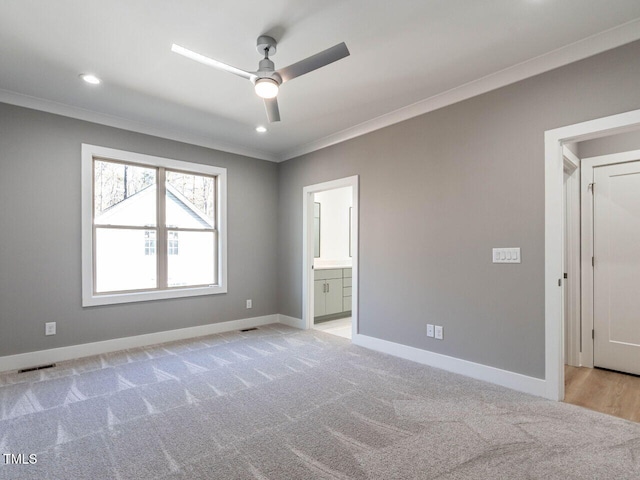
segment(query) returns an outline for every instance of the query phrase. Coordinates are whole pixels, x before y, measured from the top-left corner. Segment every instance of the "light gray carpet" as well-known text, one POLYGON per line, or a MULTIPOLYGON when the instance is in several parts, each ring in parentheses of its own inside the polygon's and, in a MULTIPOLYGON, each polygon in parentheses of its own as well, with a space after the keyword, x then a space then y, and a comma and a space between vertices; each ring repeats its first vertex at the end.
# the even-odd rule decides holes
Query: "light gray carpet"
POLYGON ((62 363, 53 369, 31 373, 0 375, 0 453, 37 453, 36 465, 6 465, 0 455, 0 479, 332 479, 640 479, 640 425, 568 405, 544 400, 353 346, 347 340, 317 331, 301 331, 274 324, 251 332, 222 334, 62 363))

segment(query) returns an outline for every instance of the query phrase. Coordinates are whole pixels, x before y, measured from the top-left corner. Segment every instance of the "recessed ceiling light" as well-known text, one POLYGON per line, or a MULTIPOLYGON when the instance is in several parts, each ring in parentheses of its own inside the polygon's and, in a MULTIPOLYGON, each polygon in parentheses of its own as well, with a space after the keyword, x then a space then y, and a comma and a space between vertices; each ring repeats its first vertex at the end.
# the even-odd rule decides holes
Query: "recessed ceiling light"
POLYGON ((101 80, 99 78, 92 74, 80 74, 80 78, 81 78, 86 82, 93 85, 101 84, 101 80))
POLYGON ((267 132, 267 129, 263 126, 259 126, 255 128, 258 133, 263 133, 267 132))

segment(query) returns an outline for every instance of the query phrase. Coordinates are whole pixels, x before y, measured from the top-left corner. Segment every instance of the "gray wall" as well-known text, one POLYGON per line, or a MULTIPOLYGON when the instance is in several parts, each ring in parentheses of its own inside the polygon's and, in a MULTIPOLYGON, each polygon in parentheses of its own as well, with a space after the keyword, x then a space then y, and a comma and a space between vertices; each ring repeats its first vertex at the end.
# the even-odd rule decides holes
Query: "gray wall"
POLYGON ((640 42, 608 52, 281 164, 279 172, 279 264, 280 270, 279 313, 301 318, 302 187, 355 174, 360 175, 360 332, 367 335, 536 377, 544 378, 544 130, 640 108, 637 84, 640 77, 640 42), (519 265, 491 264, 491 248, 521 246, 523 262, 519 265), (426 322, 445 326, 443 342, 426 338, 426 322))
POLYGON ((578 154, 579 158, 586 158, 608 154, 626 152, 624 151, 640 150, 640 131, 635 131, 608 136, 592 140, 577 143, 578 149, 578 154))
POLYGON ((277 164, 111 128, 41 112, 0 104, 0 356, 237 319, 277 313, 276 245, 277 239, 277 164), (228 172, 228 294, 90 308, 81 308, 80 162, 81 142, 130 151, 225 167, 228 172), (56 320, 58 329, 57 336, 44 337, 44 324, 56 320), (244 309, 247 298, 253 299, 253 310, 244 309))

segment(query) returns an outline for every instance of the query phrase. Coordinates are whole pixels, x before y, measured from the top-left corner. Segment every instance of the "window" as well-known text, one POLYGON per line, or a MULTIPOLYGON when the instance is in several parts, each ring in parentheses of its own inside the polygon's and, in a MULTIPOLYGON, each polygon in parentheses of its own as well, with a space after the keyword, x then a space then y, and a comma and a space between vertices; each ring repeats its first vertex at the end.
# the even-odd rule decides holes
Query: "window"
POLYGON ((82 165, 83 291, 83 305, 87 306, 219 293, 226 293, 226 169, 87 145, 83 145, 82 165))
POLYGON ((145 239, 144 252, 145 256, 155 255, 156 244, 155 231, 151 231, 147 230, 145 233, 145 239))
POLYGON ((168 243, 168 255, 179 255, 179 253, 178 232, 169 232, 168 243))

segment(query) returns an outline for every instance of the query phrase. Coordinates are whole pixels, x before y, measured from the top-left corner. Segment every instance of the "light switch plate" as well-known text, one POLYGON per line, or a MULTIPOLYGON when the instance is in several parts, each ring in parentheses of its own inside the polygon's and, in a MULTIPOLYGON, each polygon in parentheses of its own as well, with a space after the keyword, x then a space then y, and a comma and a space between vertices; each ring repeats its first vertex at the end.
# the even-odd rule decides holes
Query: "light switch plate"
POLYGON ((519 247, 510 247, 508 248, 494 248, 492 253, 493 263, 521 263, 521 255, 519 247))

